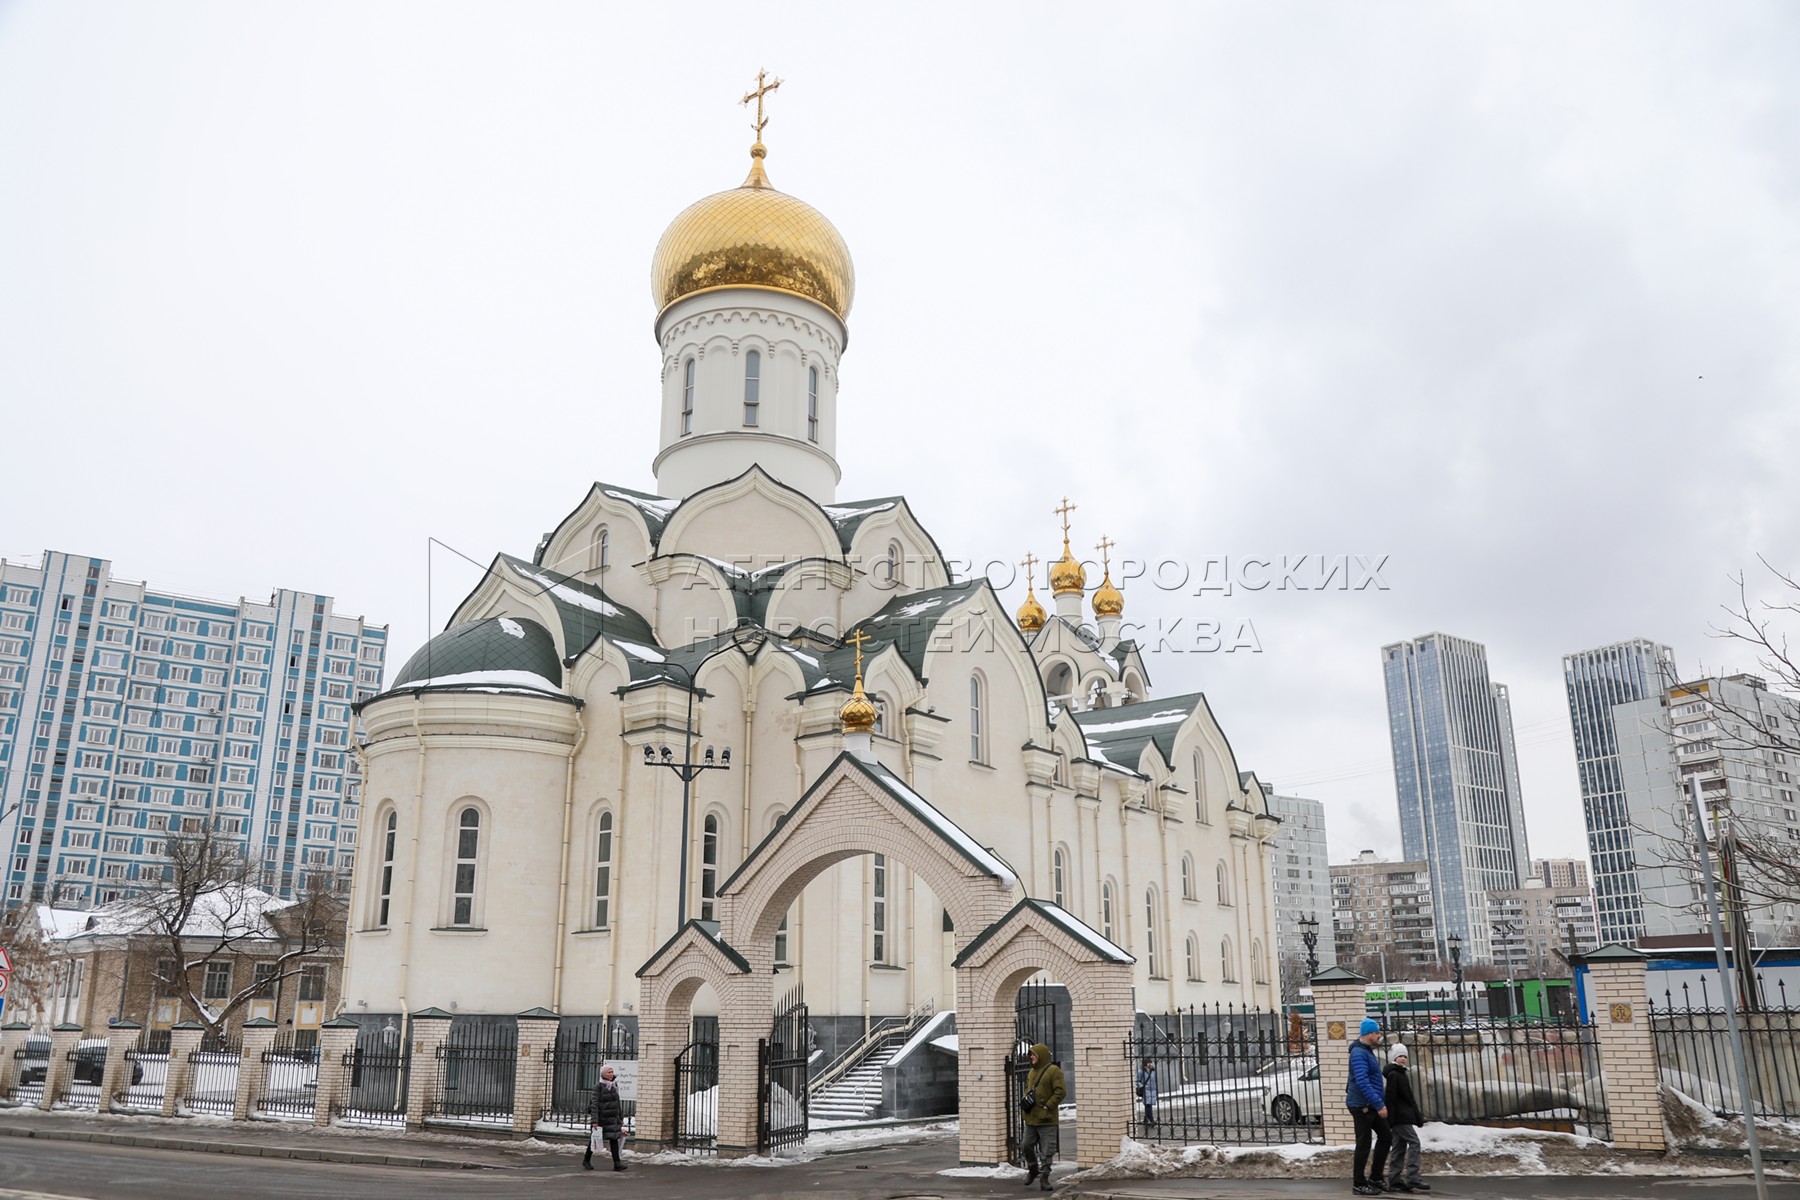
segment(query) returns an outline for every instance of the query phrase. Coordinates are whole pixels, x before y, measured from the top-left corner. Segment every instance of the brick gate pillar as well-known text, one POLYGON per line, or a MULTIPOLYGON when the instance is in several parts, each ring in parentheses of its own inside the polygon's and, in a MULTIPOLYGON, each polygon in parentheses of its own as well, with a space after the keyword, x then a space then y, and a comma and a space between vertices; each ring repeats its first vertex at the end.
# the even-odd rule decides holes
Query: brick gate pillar
POLYGON ((546 1052, 555 1045, 560 1025, 559 1015, 539 1006, 517 1016, 517 1054, 514 1079, 513 1132, 529 1136, 546 1106, 550 1070, 546 1052))
POLYGON ((1072 1004, 1074 1051, 1082 1089, 1078 1106, 1079 1120, 1075 1162, 1082 1168, 1097 1166, 1116 1156, 1127 1133, 1133 1109, 1133 1063, 1126 1057, 1133 1026, 1132 978, 1129 967, 1090 968, 1097 974, 1104 970, 1105 976, 1081 1002, 1072 1004))
POLYGON ((273 1046, 278 1027, 272 1019, 257 1018, 244 1023, 242 1028, 241 1057, 233 1108, 233 1120, 248 1120, 254 1104, 263 1092, 268 1069, 264 1056, 273 1046))
POLYGON ((431 1007, 412 1014, 410 1021, 411 1062, 405 1121, 405 1128, 412 1132, 422 1128, 439 1085, 441 1072, 437 1051, 446 1040, 452 1021, 451 1014, 439 1008, 431 1007))
POLYGON ((110 1024, 108 1048, 100 1085, 99 1112, 112 1111, 115 1095, 129 1089, 132 1065, 127 1056, 136 1048, 142 1027, 134 1022, 121 1020, 110 1024))
POLYGON ((978 1002, 980 969, 957 967, 958 1088, 960 1140, 959 1160, 965 1166, 997 1165, 1007 1161, 1007 1087, 1004 1061, 1013 1048, 1016 1017, 1012 1008, 978 1002))
POLYGON ((1319 1066, 1320 1103, 1324 1141, 1328 1145, 1355 1144, 1355 1127, 1351 1115, 1343 1100, 1349 1080, 1349 1051, 1361 1022, 1367 1014, 1366 978, 1335 965, 1312 978, 1315 1026, 1314 1036, 1319 1066))
POLYGON ((185 1021, 172 1026, 170 1033, 170 1046, 166 1068, 162 1116, 169 1117, 177 1115, 180 1100, 184 1098, 190 1089, 194 1073, 193 1054, 197 1052, 206 1032, 206 1026, 196 1021, 185 1021))
POLYGON ((320 1127, 329 1126, 333 1113, 342 1105, 348 1073, 343 1059, 355 1049, 360 1027, 355 1021, 339 1016, 321 1025, 317 1055, 314 1125, 320 1127))
POLYGON ((1661 1101, 1660 1080, 1652 1027, 1649 1020, 1645 959, 1637 950, 1611 943, 1585 956, 1588 1006, 1596 1031, 1613 1143, 1618 1148, 1662 1152, 1668 1148, 1661 1101))
POLYGON ((82 1026, 72 1023, 62 1023, 53 1027, 43 1093, 40 1102, 40 1109, 50 1110, 56 1100, 67 1090, 75 1064, 68 1059, 78 1046, 84 1031, 82 1026))
POLYGON ((15 1056, 16 1052, 23 1048, 29 1035, 30 1027, 28 1023, 16 1021, 0 1027, 0 1097, 10 1097, 16 1088, 18 1075, 18 1064, 15 1056))

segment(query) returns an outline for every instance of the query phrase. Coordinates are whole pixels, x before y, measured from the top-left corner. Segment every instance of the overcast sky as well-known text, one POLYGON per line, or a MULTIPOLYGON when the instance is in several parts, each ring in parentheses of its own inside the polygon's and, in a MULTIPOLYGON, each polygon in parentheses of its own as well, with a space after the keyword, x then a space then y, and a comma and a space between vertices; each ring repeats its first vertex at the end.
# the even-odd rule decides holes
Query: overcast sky
POLYGON ((1707 633, 1757 553, 1794 568, 1800 517, 1788 471, 1800 446, 1800 11, 1785 4, 1187 5, 1106 12, 1089 5, 77 4, 0 2, 0 555, 34 561, 45 547, 112 558, 117 573, 191 595, 264 598, 275 585, 317 591, 393 630, 395 668, 475 582, 465 562, 426 543, 433 535, 475 559, 530 551, 598 479, 650 489, 659 389, 647 264, 661 229, 692 200, 742 181, 750 132, 738 100, 762 66, 788 81, 770 103, 770 177, 832 218, 854 253, 858 287, 840 397, 841 499, 904 492, 949 556, 980 562, 1056 553, 1056 501, 1072 498, 1078 548, 1109 534, 1128 559, 1198 569, 1210 557, 1385 556, 1380 588, 1213 593, 1127 584, 1127 620, 1146 625, 1157 691, 1206 690, 1243 764, 1284 790, 1326 800, 1333 860, 1399 850, 1379 646, 1436 629, 1485 642, 1495 679, 1511 684, 1533 852, 1586 853, 1559 656, 1636 635, 1672 643, 1686 666, 1749 666, 1707 633), (1252 629, 1261 652, 1195 653, 1195 621, 1252 629))

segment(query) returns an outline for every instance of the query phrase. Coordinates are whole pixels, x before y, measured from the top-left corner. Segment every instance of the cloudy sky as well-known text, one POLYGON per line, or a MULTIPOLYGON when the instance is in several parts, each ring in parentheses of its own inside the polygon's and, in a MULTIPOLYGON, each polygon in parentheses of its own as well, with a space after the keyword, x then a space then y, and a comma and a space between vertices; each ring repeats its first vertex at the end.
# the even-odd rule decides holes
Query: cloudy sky
POLYGON ((852 247, 859 280, 840 408, 841 498, 904 492, 950 556, 977 563, 1056 552, 1055 502, 1074 499, 1077 546, 1108 536, 1169 583, 1214 558, 1385 557, 1378 585, 1350 591, 1127 586, 1127 619, 1144 624, 1158 691, 1207 690, 1242 761, 1284 790, 1326 800, 1333 858, 1399 852, 1378 647, 1436 629, 1485 642, 1495 678, 1511 684, 1535 852, 1585 852, 1560 668, 1561 654, 1640 634, 1674 644, 1685 666, 1749 666, 1709 635, 1734 574, 1761 554, 1793 568, 1800 517, 1788 471, 1800 441, 1800 12, 1785 4, 1176 5, 1100 15, 1092 5, 843 5, 69 4, 0 2, 0 377, 5 453, 0 555, 33 561, 45 547, 112 558, 117 573, 195 595, 264 597, 275 585, 321 591, 394 631, 397 665, 469 588, 476 572, 430 536, 476 559, 529 551, 597 479, 649 489, 659 388, 647 265, 660 231, 684 205, 742 180, 749 132, 738 100, 761 66, 783 77, 767 137, 773 182, 830 215, 852 247), (1196 653, 1199 622, 1253 637, 1260 650, 1196 653))

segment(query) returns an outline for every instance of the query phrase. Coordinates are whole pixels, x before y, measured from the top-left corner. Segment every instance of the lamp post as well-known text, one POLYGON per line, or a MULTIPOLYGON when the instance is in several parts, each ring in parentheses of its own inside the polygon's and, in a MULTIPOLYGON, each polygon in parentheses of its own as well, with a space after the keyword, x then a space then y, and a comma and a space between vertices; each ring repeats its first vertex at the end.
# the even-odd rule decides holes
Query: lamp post
POLYGON ((747 658, 753 658, 764 640, 763 633, 755 632, 743 638, 736 637, 704 656, 690 668, 672 660, 662 663, 662 669, 678 671, 687 678, 687 703, 682 758, 677 761, 669 745, 652 746, 646 743, 643 749, 644 765, 664 767, 675 773, 682 781, 681 843, 679 863, 678 929, 685 927, 687 920, 691 795, 693 780, 705 771, 731 769, 731 749, 726 747, 716 755, 713 745, 706 746, 702 760, 694 761, 693 703, 697 688, 696 678, 698 670, 714 657, 734 648, 744 652, 747 658))
POLYGON ((1452 965, 1458 1023, 1462 1023, 1464 1015, 1462 952, 1462 939, 1460 935, 1450 934, 1447 943, 1452 965))
POLYGON ((1319 961, 1316 952, 1319 933, 1319 922, 1315 913, 1298 921, 1301 931, 1301 935, 1307 954, 1308 981, 1318 973, 1319 961))

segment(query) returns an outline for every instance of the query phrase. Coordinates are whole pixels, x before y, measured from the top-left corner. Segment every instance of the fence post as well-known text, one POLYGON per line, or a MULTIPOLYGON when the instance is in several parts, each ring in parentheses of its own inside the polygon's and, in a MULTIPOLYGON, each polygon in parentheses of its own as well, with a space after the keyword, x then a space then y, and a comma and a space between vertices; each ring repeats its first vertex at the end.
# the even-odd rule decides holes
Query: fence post
POLYGON ((171 1027, 169 1056, 166 1071, 162 1115, 168 1118, 177 1115, 179 1103, 191 1088, 194 1072, 192 1057, 198 1050, 206 1032, 206 1026, 196 1021, 184 1021, 171 1027))
POLYGON ((110 1024, 108 1048, 101 1080, 98 1112, 112 1111, 115 1094, 126 1090, 130 1085, 131 1063, 127 1056, 136 1047, 141 1031, 140 1024, 127 1020, 121 1020, 110 1024))
POLYGON ((82 1026, 72 1023, 64 1023, 53 1026, 43 1092, 39 1106, 43 1110, 50 1110, 58 1096, 67 1088, 74 1066, 69 1060, 69 1056, 78 1046, 84 1031, 82 1026))
POLYGON ((437 1050, 447 1038, 452 1019, 451 1014, 435 1007, 430 1007, 411 1015, 409 1032, 412 1040, 410 1076, 404 1127, 411 1132, 421 1129, 430 1109, 428 1100, 439 1083, 440 1067, 437 1060, 437 1050))
POLYGON ((245 1022, 242 1028, 241 1059, 232 1116, 234 1120, 249 1120, 253 1105, 263 1092, 268 1066, 264 1058, 265 1053, 272 1048, 278 1027, 272 1019, 258 1018, 245 1022))
POLYGON ((0 1097, 9 1097, 17 1088, 18 1064, 14 1054, 24 1046, 30 1031, 29 1023, 14 1021, 0 1027, 0 1097))
POLYGON ((1585 956, 1591 1012, 1596 1031, 1613 1142, 1618 1148, 1664 1152, 1667 1148, 1654 1030, 1648 1014, 1645 956, 1626 946, 1610 943, 1585 956))
POLYGON ((348 1071, 344 1064, 344 1057, 354 1051, 360 1026, 342 1015, 322 1024, 320 1031, 316 1077, 314 1124, 317 1128, 329 1126, 333 1113, 344 1095, 348 1071))
POLYGON ((544 1051, 556 1043, 560 1022, 559 1016, 541 1006, 520 1013, 517 1018, 517 1049, 513 1096, 513 1132, 529 1135, 534 1129, 543 1106, 550 1065, 544 1051))
POLYGON ((1312 978, 1316 1048, 1319 1067, 1320 1103, 1324 1142, 1328 1145, 1354 1144, 1355 1123, 1343 1100, 1349 1080, 1349 1047, 1361 1022, 1367 1014, 1366 978, 1341 967, 1334 965, 1312 978))

